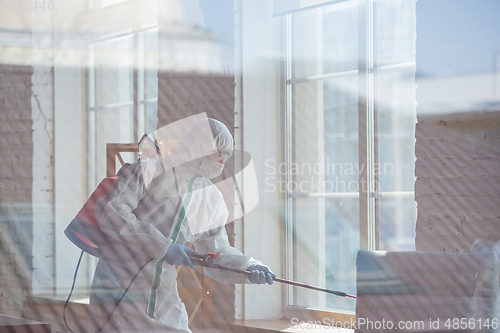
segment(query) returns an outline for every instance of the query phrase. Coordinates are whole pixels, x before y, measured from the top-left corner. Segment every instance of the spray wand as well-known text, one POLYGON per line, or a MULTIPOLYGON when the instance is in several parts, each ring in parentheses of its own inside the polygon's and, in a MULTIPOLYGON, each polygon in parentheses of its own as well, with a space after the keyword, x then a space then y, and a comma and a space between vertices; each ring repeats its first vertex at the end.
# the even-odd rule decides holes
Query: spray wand
MULTIPOLYGON (((227 267, 220 265, 214 263, 215 254, 209 253, 205 255, 195 254, 190 254, 188 255, 194 265, 223 270, 245 275, 250 275, 253 274, 249 271, 241 270, 227 267)), ((309 289, 329 293, 337 296, 344 297, 356 298, 356 296, 348 294, 344 292, 331 290, 319 287, 297 282, 284 279, 276 277, 272 277, 274 281, 295 286, 309 289)))

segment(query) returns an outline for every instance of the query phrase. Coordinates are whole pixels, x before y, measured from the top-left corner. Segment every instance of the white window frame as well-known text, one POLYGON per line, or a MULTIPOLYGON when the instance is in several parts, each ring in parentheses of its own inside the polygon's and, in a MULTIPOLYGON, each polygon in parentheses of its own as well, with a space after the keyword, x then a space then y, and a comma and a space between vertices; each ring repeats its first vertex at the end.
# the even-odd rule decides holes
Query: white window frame
POLYGON ((96 131, 95 127, 96 111, 123 106, 130 106, 133 108, 134 126, 134 140, 136 143, 145 132, 145 109, 147 105, 153 105, 158 103, 158 97, 154 98, 146 98, 145 83, 144 48, 144 34, 153 31, 158 30, 158 26, 153 26, 131 33, 117 34, 100 39, 94 42, 102 42, 132 36, 133 40, 134 59, 133 80, 133 100, 119 103, 96 105, 95 88, 96 84, 94 60, 94 43, 89 45, 89 64, 87 73, 88 77, 88 126, 87 130, 88 136, 88 157, 89 192, 91 194, 101 179, 95 179, 96 171, 95 149, 96 131))
MULTIPOLYGON (((87 71, 87 157, 87 173, 88 177, 87 188, 88 193, 92 193, 95 189, 101 180, 96 178, 96 113, 102 110, 123 106, 130 106, 133 108, 134 126, 134 141, 137 142, 145 131, 145 109, 147 104, 157 104, 159 98, 154 98, 146 99, 145 84, 144 45, 144 34, 151 31, 158 30, 157 26, 153 26, 131 33, 125 33, 112 35, 95 41, 88 46, 89 54, 89 61, 87 71), (119 103, 96 105, 96 96, 95 92, 96 80, 94 61, 94 47, 95 43, 113 40, 133 36, 134 63, 133 76, 133 100, 119 103)), ((90 257, 88 273, 90 281, 97 265, 97 258, 90 257)))
MULTIPOLYGON (((285 100, 284 104, 285 114, 284 134, 285 140, 285 161, 287 168, 284 181, 286 186, 286 204, 285 213, 286 217, 285 234, 286 261, 285 273, 287 279, 293 279, 294 265, 294 201, 309 198, 359 198, 360 249, 379 250, 378 203, 379 198, 397 198, 414 197, 414 191, 395 191, 379 192, 377 188, 371 191, 370 186, 360 187, 358 193, 347 192, 343 193, 293 193, 288 186, 293 183, 292 163, 294 162, 293 150, 294 134, 294 112, 293 108, 294 102, 293 89, 294 85, 314 81, 320 81, 337 77, 358 75, 358 124, 359 164, 368 166, 360 170, 359 183, 378 184, 378 177, 374 167, 378 161, 377 120, 377 108, 374 92, 377 72, 397 70, 416 66, 414 62, 377 67, 374 62, 374 55, 373 0, 358 0, 358 69, 349 71, 295 78, 293 70, 294 65, 293 50, 293 13, 289 13, 283 16, 283 28, 285 40, 284 47, 286 56, 284 67, 284 92, 285 100)), ((294 305, 294 286, 287 286, 287 300, 285 318, 296 318, 300 316, 306 320, 322 320, 327 315, 336 320, 350 319, 354 314, 305 309, 294 305)), ((295 12, 313 9, 321 6, 315 6, 296 10, 295 12)), ((327 2, 322 6, 330 6, 333 2, 327 2)))

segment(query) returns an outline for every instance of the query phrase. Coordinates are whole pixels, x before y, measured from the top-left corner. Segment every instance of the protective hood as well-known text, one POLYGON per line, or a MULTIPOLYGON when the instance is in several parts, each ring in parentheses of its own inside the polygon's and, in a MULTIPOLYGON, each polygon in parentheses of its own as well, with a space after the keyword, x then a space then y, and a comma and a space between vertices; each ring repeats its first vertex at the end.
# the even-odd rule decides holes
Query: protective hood
MULTIPOLYGON (((185 216, 188 227, 193 235, 219 227, 225 224, 228 216, 228 212, 222 195, 218 188, 208 180, 221 174, 224 164, 209 160, 206 156, 219 152, 227 154, 227 159, 233 154, 233 139, 231 134, 224 124, 216 120, 208 118, 197 121, 172 150, 172 154, 158 161, 162 164, 162 172, 168 173, 167 182, 171 185, 163 187, 165 191, 177 188, 177 193, 182 199, 182 204, 176 215, 176 221, 179 215, 185 216), (169 179, 176 179, 178 184, 173 184, 169 179)), ((161 196, 168 196, 163 190, 161 196)), ((153 191, 149 191, 154 195, 153 191)))
POLYGON ((227 154, 229 159, 233 152, 233 139, 231 134, 225 125, 219 121, 210 118, 199 120, 186 134, 176 146, 172 149, 172 155, 167 157, 169 166, 178 167, 182 173, 189 175, 201 174, 199 169, 205 156, 218 152, 223 152, 227 154))

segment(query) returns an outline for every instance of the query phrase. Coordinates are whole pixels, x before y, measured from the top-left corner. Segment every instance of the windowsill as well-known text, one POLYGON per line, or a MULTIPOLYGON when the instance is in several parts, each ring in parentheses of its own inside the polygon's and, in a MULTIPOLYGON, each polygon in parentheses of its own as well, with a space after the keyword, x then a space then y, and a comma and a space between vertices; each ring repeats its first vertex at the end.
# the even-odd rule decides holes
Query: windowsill
MULTIPOLYGON (((67 294, 34 294, 27 296, 27 300, 28 299, 35 302, 41 303, 45 302, 60 303, 64 304, 68 298, 67 294)), ((73 294, 70 299, 70 303, 87 304, 87 306, 90 302, 90 298, 89 294, 73 294)))
POLYGON ((27 332, 38 333, 36 332, 45 333, 51 333, 51 325, 47 323, 11 316, 5 315, 0 315, 0 331, 5 332, 3 331, 10 332, 27 332))
MULTIPOLYGON (((280 319, 278 320, 238 320, 215 322, 211 324, 215 332, 243 332, 247 333, 270 332, 279 332, 302 333, 324 332, 325 329, 334 327, 315 325, 313 323, 307 324, 307 322, 298 322, 294 324, 289 319, 280 319)), ((335 332, 344 333, 351 333, 355 331, 351 329, 339 328, 335 327, 335 332)))
MULTIPOLYGON (((303 333, 324 332, 325 329, 334 328, 329 326, 321 326, 322 318, 331 318, 332 314, 327 312, 301 309, 292 309, 288 311, 288 316, 292 315, 293 318, 300 318, 293 322, 291 319, 265 320, 242 320, 216 321, 210 322, 209 328, 193 328, 193 333, 218 333, 222 332, 226 333, 230 332, 247 333, 278 332, 303 333)), ((45 305, 49 304, 53 305, 57 304, 61 306, 66 302, 67 295, 32 295, 26 298, 30 304, 45 305)), ((89 295, 72 295, 70 303, 89 305, 89 295)), ((335 332, 344 333, 351 333, 355 330, 345 328, 335 327, 335 332)), ((354 315, 341 315, 343 319, 349 318, 354 315)))

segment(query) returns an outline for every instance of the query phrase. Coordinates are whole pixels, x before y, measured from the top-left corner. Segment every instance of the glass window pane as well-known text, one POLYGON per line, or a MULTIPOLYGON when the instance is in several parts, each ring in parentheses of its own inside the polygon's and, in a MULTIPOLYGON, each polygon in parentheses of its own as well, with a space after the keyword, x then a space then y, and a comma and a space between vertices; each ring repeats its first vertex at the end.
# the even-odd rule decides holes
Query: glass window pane
POLYGON ((358 127, 358 98, 357 93, 358 89, 358 78, 356 74, 351 76, 324 81, 324 115, 325 161, 328 168, 326 171, 327 179, 335 184, 335 189, 331 192, 358 192, 358 187, 351 182, 358 182, 359 170, 358 162, 359 156, 358 150, 359 146, 358 127))
POLYGON ((382 198, 378 200, 379 208, 379 234, 380 240, 379 244, 380 250, 414 250, 416 215, 416 206, 413 192, 415 181, 415 125, 416 121, 415 106, 415 100, 414 67, 406 70, 392 71, 377 74, 378 98, 377 104, 378 116, 378 150, 379 154, 377 171, 380 194, 385 196, 389 195, 396 198, 382 198))
POLYGON ((375 61, 379 67, 390 65, 396 65, 400 67, 381 71, 376 73, 374 78, 376 95, 375 101, 378 115, 378 170, 379 191, 383 197, 378 199, 379 241, 379 250, 395 250, 404 251, 415 250, 416 205, 413 192, 415 180, 415 137, 416 109, 415 94, 416 90, 415 77, 415 40, 416 36, 415 27, 415 2, 403 0, 374 1, 374 27, 375 61))
POLYGON ((380 191, 413 191, 415 176, 414 170, 415 162, 415 132, 416 116, 415 109, 416 105, 415 98, 414 67, 410 69, 378 73, 376 77, 377 92, 378 134, 378 149, 379 155, 378 159, 379 165, 376 169, 379 179, 380 191))
POLYGON ((375 62, 377 66, 406 63, 415 61, 415 48, 416 26, 415 1, 401 0, 386 0, 382 1, 374 1, 374 30, 375 46, 374 50, 375 54, 375 62))
POLYGON ((94 50, 95 74, 95 90, 96 106, 103 106, 109 104, 128 102, 133 102, 133 36, 128 36, 122 38, 96 43, 94 50))
MULTIPOLYGON (((95 122, 96 144, 96 179, 100 180, 106 177, 106 144, 111 143, 134 143, 134 120, 132 107, 121 107, 117 108, 98 110, 96 113, 95 122)), ((136 155, 132 153, 122 154, 124 161, 130 163, 134 161, 136 155)))
MULTIPOLYGON (((358 10, 356 1, 349 1, 293 14, 292 40, 293 44, 293 79, 325 74, 343 73, 339 76, 309 78, 316 81, 293 84, 294 139, 293 143, 292 192, 310 192, 322 194, 313 199, 295 198, 294 203, 294 278, 300 281, 350 293, 355 293, 356 268, 355 263, 360 241, 359 216, 359 200, 356 196, 360 189, 359 176, 366 164, 359 165, 358 90, 358 10), (329 197, 330 193, 337 193, 335 198, 329 197)), ((374 103, 377 116, 376 137, 376 165, 371 165, 378 177, 380 197, 376 200, 381 250, 414 250, 416 207, 413 195, 414 180, 415 144, 415 3, 402 0, 373 1, 373 32, 365 57, 372 56, 376 68, 372 68, 374 89, 367 104, 374 103)), ((294 292, 294 305, 344 311, 355 311, 355 302, 296 288, 294 292)))
MULTIPOLYGON (((326 234, 326 288, 345 292, 349 294, 356 295, 356 268, 355 264, 360 242, 359 217, 359 199, 345 198, 343 199, 328 199, 326 203, 326 212, 325 216, 327 221, 325 230, 326 234)), ((331 310, 348 311, 355 312, 355 300, 348 298, 342 298, 331 295, 327 295, 326 308, 331 310)))
POLYGON ((151 30, 144 33, 144 67, 145 73, 144 77, 145 83, 145 99, 153 99, 158 98, 158 32, 156 28, 155 30, 151 30))
POLYGON ((417 206, 414 197, 410 197, 382 198, 378 200, 379 210, 379 239, 380 249, 384 251, 411 251, 415 250, 415 227, 417 211, 417 206))
MULTIPOLYGON (((332 193, 349 192, 356 194, 359 190, 358 172, 357 74, 323 81, 294 84, 294 165, 292 169, 294 182, 289 188, 294 192, 332 193)), ((359 199, 346 197, 342 198, 296 199, 294 204, 295 228, 295 279, 302 282, 355 294, 355 265, 356 255, 359 248, 359 199)), ((296 288, 294 305, 346 311, 354 311, 356 302, 300 288, 296 288)))
POLYGON ((294 48, 295 78, 347 71, 357 70, 358 44, 357 1, 348 1, 294 14, 293 38, 294 48))
MULTIPOLYGON (((357 74, 344 77, 314 82, 303 83, 294 85, 294 119, 295 125, 294 132, 295 136, 294 145, 295 162, 302 163, 312 163, 313 170, 316 162, 322 163, 322 171, 329 180, 335 181, 336 176, 348 181, 358 181, 358 100, 357 91, 358 83, 357 74)), ((334 187, 340 190, 333 190, 327 186, 326 192, 337 192, 348 191, 348 184, 343 187, 334 187)), ((309 173, 309 169, 302 168, 298 171, 309 173)), ((315 187, 316 192, 320 191, 315 187)), ((355 187, 351 187, 356 192, 355 187)))
POLYGON ((147 105, 146 103, 145 114, 145 133, 152 133, 157 130, 158 116, 158 111, 157 113, 158 108, 157 103, 148 103, 147 105))
POLYGON ((101 6, 104 7, 113 5, 127 1, 128 0, 101 0, 101 6))
MULTIPOLYGON (((295 270, 294 279, 301 282, 334 290, 343 291, 352 294, 356 294, 356 268, 355 263, 360 241, 359 237, 359 200, 354 198, 346 198, 336 199, 295 199, 295 206, 295 270)), ((355 301, 348 298, 343 298, 302 288, 295 288, 295 301, 294 305, 298 306, 351 312, 355 311, 355 301)))

